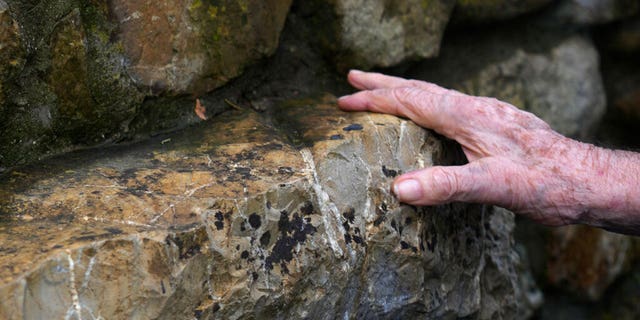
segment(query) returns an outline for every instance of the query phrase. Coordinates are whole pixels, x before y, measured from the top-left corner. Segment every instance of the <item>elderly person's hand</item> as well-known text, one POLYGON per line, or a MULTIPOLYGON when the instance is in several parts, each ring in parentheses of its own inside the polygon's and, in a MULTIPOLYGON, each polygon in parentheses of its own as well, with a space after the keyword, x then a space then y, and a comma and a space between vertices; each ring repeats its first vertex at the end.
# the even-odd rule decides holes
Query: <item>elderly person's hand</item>
POLYGON ((554 131, 542 120, 507 103, 491 98, 471 96, 442 88, 430 83, 387 76, 381 74, 352 71, 348 77, 350 83, 361 91, 339 99, 339 105, 343 110, 388 113, 411 119, 417 124, 435 131, 460 143, 469 163, 462 166, 436 166, 404 174, 394 181, 392 189, 401 202, 416 205, 433 205, 456 201, 494 204, 510 209, 547 225, 558 225, 584 223, 624 232, 640 232, 640 155, 633 153, 603 149, 567 138, 554 131))

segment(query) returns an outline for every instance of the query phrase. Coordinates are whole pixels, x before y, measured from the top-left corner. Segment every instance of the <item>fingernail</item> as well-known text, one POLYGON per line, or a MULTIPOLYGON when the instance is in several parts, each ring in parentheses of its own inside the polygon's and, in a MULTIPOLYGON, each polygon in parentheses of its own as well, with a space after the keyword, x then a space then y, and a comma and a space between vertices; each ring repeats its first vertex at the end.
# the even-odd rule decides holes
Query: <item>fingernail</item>
POLYGON ((351 69, 350 72, 356 74, 360 74, 364 73, 363 71, 356 69, 351 69))
POLYGON ((344 95, 346 96, 342 96, 337 99, 339 101, 337 102, 343 101, 349 98, 350 97, 352 96, 350 95, 344 95))
POLYGON ((413 179, 407 179, 394 184, 393 189, 394 194, 398 197, 400 201, 409 202, 415 201, 420 199, 423 195, 422 188, 421 184, 417 180, 413 179))

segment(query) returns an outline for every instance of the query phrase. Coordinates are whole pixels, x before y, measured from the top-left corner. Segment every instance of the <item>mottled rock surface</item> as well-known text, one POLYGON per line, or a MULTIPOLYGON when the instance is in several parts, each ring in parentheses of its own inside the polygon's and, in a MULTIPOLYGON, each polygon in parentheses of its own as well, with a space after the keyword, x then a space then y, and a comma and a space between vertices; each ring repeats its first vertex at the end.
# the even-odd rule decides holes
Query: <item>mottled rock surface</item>
MULTIPOLYGON (((69 150, 104 143, 130 139, 136 135, 176 128, 194 122, 189 111, 193 106, 194 100, 240 75, 244 68, 275 52, 291 0, 252 1, 248 0, 200 1, 83 1, 3 0, 0 4, 0 117, 0 167, 8 167, 31 162, 43 157, 69 150)), ((223 107, 215 109, 210 106, 209 115, 217 114, 223 107)))
POLYGON ((160 2, 148 0, 121 1, 110 1, 110 9, 119 27, 117 36, 124 48, 124 55, 129 61, 128 71, 138 85, 160 92, 167 91, 177 94, 192 93, 203 93, 218 87, 239 75, 246 65, 275 51, 291 0, 244 0, 204 1, 200 0, 184 1, 173 0, 160 2))
POLYGON ((366 1, 362 0, 313 0, 311 1, 301 1, 298 5, 303 15, 308 16, 319 35, 321 45, 327 50, 328 54, 340 69, 355 68, 389 67, 409 59, 433 57, 438 54, 442 36, 455 2, 454 0, 435 0, 431 1, 413 0, 392 2, 383 0, 366 1))
POLYGON ((578 138, 587 138, 592 135, 605 110, 605 95, 599 69, 599 55, 589 38, 574 34, 556 33, 542 33, 522 27, 514 27, 510 30, 495 30, 465 31, 451 36, 443 48, 440 57, 421 63, 409 70, 410 77, 426 80, 473 95, 496 97, 537 115, 550 124, 552 128, 565 135, 578 138))
POLYGON ((317 100, 290 101, 270 112, 236 111, 173 136, 164 136, 132 146, 74 153, 25 168, 12 170, 0 178, 0 315, 3 319, 85 317, 157 319, 260 318, 429 318, 470 317, 482 319, 525 317, 536 302, 535 287, 527 286, 515 271, 521 266, 512 242, 513 214, 486 206, 455 204, 426 209, 399 205, 388 191, 390 180, 402 172, 431 165, 459 163, 459 150, 412 123, 387 115, 339 112, 329 96, 322 103, 317 100))

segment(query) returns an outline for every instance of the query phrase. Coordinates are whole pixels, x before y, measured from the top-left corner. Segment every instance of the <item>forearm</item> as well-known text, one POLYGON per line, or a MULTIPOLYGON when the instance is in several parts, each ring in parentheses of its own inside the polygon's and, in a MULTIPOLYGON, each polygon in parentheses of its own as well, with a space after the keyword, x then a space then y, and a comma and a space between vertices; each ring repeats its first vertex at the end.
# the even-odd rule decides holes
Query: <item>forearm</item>
POLYGON ((589 169, 584 171, 582 181, 586 181, 588 187, 586 194, 581 196, 584 207, 577 217, 577 222, 600 227, 617 232, 640 235, 640 153, 607 149, 589 146, 590 162, 585 163, 589 169))

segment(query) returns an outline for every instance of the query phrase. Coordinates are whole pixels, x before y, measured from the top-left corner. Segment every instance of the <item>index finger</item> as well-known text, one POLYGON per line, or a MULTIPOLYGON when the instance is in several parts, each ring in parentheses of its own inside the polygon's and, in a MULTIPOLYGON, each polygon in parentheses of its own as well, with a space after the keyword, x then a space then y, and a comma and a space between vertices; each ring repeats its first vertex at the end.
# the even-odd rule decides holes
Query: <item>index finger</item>
POLYGON ((368 111, 395 115, 411 119, 420 126, 432 129, 452 139, 458 138, 465 121, 462 117, 467 106, 479 101, 470 96, 450 94, 437 94, 414 87, 398 87, 361 91, 354 94, 342 97, 337 101, 341 109, 352 111, 368 111))
POLYGON ((390 76, 379 73, 369 72, 365 72, 357 70, 351 70, 347 77, 350 84, 356 88, 362 90, 370 90, 401 87, 414 87, 436 94, 465 95, 461 93, 453 90, 449 90, 429 82, 414 80, 410 80, 398 77, 390 76))

